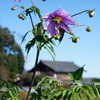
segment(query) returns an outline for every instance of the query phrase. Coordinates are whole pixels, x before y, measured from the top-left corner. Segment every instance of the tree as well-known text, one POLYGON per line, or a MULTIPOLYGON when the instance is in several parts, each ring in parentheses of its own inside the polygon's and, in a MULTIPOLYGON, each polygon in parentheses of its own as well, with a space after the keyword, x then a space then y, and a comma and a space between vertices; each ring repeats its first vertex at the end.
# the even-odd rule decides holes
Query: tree
MULTIPOLYGON (((12 82, 13 82, 15 75, 19 73, 20 74, 24 69, 24 57, 21 49, 19 45, 15 42, 14 37, 11 33, 8 28, 2 28, 0 25, 0 69, 2 72, 2 67, 6 67, 7 73, 8 71, 7 77, 8 75, 8 80, 12 82)), ((3 74, 5 73, 2 73, 3 77, 4 76, 3 74)))

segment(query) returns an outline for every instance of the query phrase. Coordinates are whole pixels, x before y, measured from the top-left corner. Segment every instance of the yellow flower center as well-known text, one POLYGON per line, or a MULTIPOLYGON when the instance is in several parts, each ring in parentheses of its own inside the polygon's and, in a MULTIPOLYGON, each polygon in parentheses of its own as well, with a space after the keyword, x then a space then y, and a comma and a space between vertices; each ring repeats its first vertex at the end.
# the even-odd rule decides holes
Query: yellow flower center
POLYGON ((53 18, 53 22, 56 24, 58 24, 62 21, 62 17, 58 16, 57 16, 53 18))

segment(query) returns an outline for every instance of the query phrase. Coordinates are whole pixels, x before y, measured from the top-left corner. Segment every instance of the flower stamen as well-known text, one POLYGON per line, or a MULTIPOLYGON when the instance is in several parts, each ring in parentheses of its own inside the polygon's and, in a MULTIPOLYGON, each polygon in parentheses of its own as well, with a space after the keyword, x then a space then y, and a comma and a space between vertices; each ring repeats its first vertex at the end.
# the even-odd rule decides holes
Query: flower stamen
POLYGON ((62 22, 62 17, 58 16, 56 16, 53 18, 53 22, 56 24, 60 24, 61 20, 62 22))

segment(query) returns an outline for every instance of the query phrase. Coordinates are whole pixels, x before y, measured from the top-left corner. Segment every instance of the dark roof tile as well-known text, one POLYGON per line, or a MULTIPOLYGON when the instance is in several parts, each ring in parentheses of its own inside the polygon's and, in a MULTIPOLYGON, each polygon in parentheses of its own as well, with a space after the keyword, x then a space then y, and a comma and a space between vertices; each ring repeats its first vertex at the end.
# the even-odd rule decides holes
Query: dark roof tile
POLYGON ((79 67, 72 62, 70 62, 58 61, 55 63, 54 61, 50 61, 42 60, 40 62, 54 70, 56 72, 72 72, 76 71, 79 67), (56 63, 57 63, 57 64, 56 65, 56 63))

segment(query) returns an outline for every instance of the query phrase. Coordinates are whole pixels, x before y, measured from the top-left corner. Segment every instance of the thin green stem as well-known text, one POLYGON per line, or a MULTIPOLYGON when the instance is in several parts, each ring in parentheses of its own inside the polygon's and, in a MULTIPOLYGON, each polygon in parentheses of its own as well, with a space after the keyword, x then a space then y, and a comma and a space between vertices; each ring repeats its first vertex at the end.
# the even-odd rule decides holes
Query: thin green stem
POLYGON ((32 25, 33 31, 35 29, 34 26, 34 25, 31 14, 29 13, 30 20, 32 25))
POLYGON ((32 77, 31 81, 31 85, 30 85, 29 89, 26 100, 30 99, 29 98, 30 93, 33 85, 34 83, 35 75, 37 67, 39 55, 40 53, 40 49, 37 49, 36 59, 35 63, 35 67, 34 68, 32 77))
MULTIPOLYGON (((29 99, 30 94, 32 87, 34 83, 35 75, 37 67, 38 61, 40 50, 41 49, 37 48, 37 52, 36 56, 35 67, 34 68, 32 77, 31 82, 28 93, 26 99, 27 100, 29 99)), ((32 25, 33 31, 35 29, 34 26, 34 25, 31 14, 29 13, 30 20, 32 25)))
POLYGON ((84 10, 84 11, 77 13, 71 16, 71 17, 81 14, 85 12, 88 12, 90 10, 84 10))

